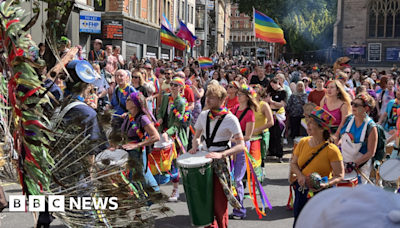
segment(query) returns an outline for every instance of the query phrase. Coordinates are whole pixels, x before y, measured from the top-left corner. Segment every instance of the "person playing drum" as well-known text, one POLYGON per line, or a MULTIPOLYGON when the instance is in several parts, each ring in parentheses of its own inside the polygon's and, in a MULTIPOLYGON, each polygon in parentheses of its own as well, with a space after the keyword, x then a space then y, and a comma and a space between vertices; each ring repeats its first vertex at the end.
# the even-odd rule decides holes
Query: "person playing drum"
MULTIPOLYGON (((159 187, 151 171, 147 166, 148 160, 146 151, 144 148, 151 145, 160 140, 160 137, 154 124, 155 119, 147 108, 146 99, 141 92, 133 92, 126 98, 126 107, 128 111, 128 115, 125 118, 121 128, 122 135, 124 135, 128 142, 121 147, 128 152, 130 159, 138 161, 141 165, 143 170, 141 171, 146 182, 146 187, 151 188, 156 192, 160 191, 159 187)), ((110 148, 111 151, 116 149, 114 148, 110 148)))
POLYGON ((295 224, 298 216, 308 200, 308 195, 310 187, 306 182, 307 177, 310 173, 317 172, 323 177, 327 176, 329 178, 328 183, 320 183, 320 189, 311 189, 315 193, 338 183, 343 179, 344 173, 343 158, 337 146, 329 142, 330 138, 330 129, 332 124, 335 120, 327 111, 318 106, 317 105, 310 115, 306 115, 308 119, 307 124, 307 130, 309 137, 302 138, 294 151, 290 166, 292 172, 297 175, 297 179, 294 183, 295 196, 294 209, 295 224))
MULTIPOLYGON (((341 144, 341 150, 347 174, 358 168, 365 176, 369 177, 371 172, 372 164, 371 158, 375 155, 378 139, 378 134, 376 124, 367 114, 367 112, 375 107, 375 101, 368 93, 361 93, 356 96, 355 100, 351 102, 353 114, 346 117, 344 124, 340 131, 341 141, 338 143, 341 144)), ((364 184, 368 181, 362 176, 363 182, 364 184)))
POLYGON ((230 176, 227 164, 227 157, 243 152, 245 148, 244 138, 242 132, 238 119, 232 114, 224 106, 225 99, 227 95, 226 90, 220 85, 209 85, 206 94, 206 105, 211 109, 201 112, 195 126, 196 131, 193 141, 193 146, 189 153, 194 154, 198 151, 200 136, 204 139, 203 144, 203 148, 210 152, 206 157, 214 159, 213 163, 214 169, 214 184, 213 188, 214 194, 214 207, 215 221, 210 227, 228 228, 228 201, 235 208, 241 208, 240 204, 234 196, 231 190, 230 181, 230 176), (232 136, 236 144, 231 148, 229 147, 232 136))
MULTIPOLYGON (((170 83, 171 89, 171 93, 165 94, 162 99, 161 105, 158 112, 157 118, 160 125, 159 132, 164 132, 161 137, 164 137, 165 141, 168 142, 170 137, 177 137, 180 138, 174 141, 181 141, 183 147, 187 146, 188 142, 188 138, 186 130, 183 126, 183 122, 188 118, 187 106, 188 104, 185 99, 181 97, 180 93, 184 88, 185 84, 184 79, 179 77, 175 77, 170 83)), ((169 199, 169 201, 177 201, 179 197, 179 193, 178 189, 179 185, 179 173, 176 179, 172 179, 173 185, 173 190, 169 199)), ((180 147, 178 142, 176 145, 177 150, 180 147)))

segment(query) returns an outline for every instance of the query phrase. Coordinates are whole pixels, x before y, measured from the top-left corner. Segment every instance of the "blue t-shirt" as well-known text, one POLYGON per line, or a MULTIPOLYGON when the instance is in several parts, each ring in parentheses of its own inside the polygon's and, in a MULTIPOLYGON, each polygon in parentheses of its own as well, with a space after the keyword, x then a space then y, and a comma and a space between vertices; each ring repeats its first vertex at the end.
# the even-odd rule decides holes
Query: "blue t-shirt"
MULTIPOLYGON (((111 104, 113 107, 115 111, 114 113, 118 115, 121 115, 126 112, 124 110, 120 105, 124 106, 126 109, 126 100, 129 95, 134 92, 138 92, 137 91, 134 87, 128 85, 124 90, 125 92, 125 94, 120 92, 118 86, 112 96, 111 104), (119 104, 116 96, 117 95, 119 99, 119 104)), ((120 118, 115 116, 114 116, 113 118, 120 118)))
MULTIPOLYGON (((366 131, 366 135, 364 141, 362 142, 362 146, 359 152, 363 154, 364 154, 367 152, 368 148, 367 149, 368 136, 370 132, 370 130, 374 127, 376 127, 376 123, 368 116, 367 117, 368 125, 366 131)), ((353 137, 354 143, 360 143, 361 134, 365 124, 366 124, 365 119, 363 123, 361 126, 357 127, 356 128, 355 120, 352 125, 349 132, 353 137)), ((349 116, 351 117, 347 117, 346 121, 342 128, 341 127, 340 135, 342 136, 346 131, 346 129, 350 121, 353 116, 349 116)))
MULTIPOLYGON (((387 119, 388 119, 393 115, 392 113, 392 109, 395 102, 395 99, 389 101, 385 110, 385 111, 387 114, 387 119)), ((385 132, 386 131, 389 131, 393 129, 396 129, 396 126, 393 126, 389 127, 387 120, 384 127, 385 132)))

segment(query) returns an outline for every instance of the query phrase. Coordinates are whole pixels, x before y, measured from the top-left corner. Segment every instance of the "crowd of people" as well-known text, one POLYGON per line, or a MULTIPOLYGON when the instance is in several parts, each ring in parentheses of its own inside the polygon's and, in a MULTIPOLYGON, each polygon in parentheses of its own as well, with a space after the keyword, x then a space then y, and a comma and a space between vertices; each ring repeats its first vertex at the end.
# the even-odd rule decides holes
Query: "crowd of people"
MULTIPOLYGON (((298 179, 293 185, 295 190, 294 214, 296 219, 310 196, 310 192, 316 193, 339 183, 345 174, 357 170, 369 177, 380 137, 377 125, 381 125, 392 142, 397 132, 398 109, 400 104, 400 81, 395 70, 388 72, 380 72, 375 69, 358 70, 347 65, 336 69, 329 66, 306 65, 296 60, 288 62, 255 62, 215 55, 211 56, 214 64, 212 68, 201 68, 199 61, 191 57, 186 64, 178 57, 172 61, 132 58, 128 64, 122 57, 118 46, 106 46, 104 51, 101 40, 96 39, 87 60, 93 67, 97 79, 76 98, 85 102, 93 110, 103 112, 108 110, 113 112, 111 135, 127 133, 128 143, 120 144, 110 141, 109 150, 121 148, 129 152, 130 157, 141 162, 147 168, 152 145, 161 139, 175 143, 171 161, 187 151, 193 155, 200 150, 211 152, 205 157, 222 160, 224 165, 234 170, 232 188, 226 188, 219 173, 214 173, 214 204, 215 222, 209 227, 228 227, 228 219, 242 219, 246 217, 246 210, 243 206, 245 173, 250 163, 260 182, 264 181, 266 156, 275 156, 277 162, 283 163, 283 146, 291 139, 302 137, 293 153, 291 169, 298 179), (308 184, 307 176, 314 171, 329 179, 316 189, 308 184), (228 215, 228 201, 234 208, 232 214, 228 215), (305 106, 311 106, 310 112, 306 114, 305 106), (245 162, 247 150, 251 161, 245 162)), ((168 201, 177 201, 179 197, 179 184, 180 176, 174 161, 169 164, 169 169, 156 170, 142 169, 147 182, 155 191, 159 191, 159 181, 154 174, 170 176, 174 188, 168 201)), ((52 85, 50 90, 59 101, 69 95, 62 77, 57 78, 46 76, 44 85, 52 85)), ((62 55, 75 51, 73 59, 81 62, 81 47, 72 48, 67 40, 62 55)), ((41 63, 44 49, 41 48, 34 60, 41 63)), ((47 75, 44 70, 40 75, 47 75)))

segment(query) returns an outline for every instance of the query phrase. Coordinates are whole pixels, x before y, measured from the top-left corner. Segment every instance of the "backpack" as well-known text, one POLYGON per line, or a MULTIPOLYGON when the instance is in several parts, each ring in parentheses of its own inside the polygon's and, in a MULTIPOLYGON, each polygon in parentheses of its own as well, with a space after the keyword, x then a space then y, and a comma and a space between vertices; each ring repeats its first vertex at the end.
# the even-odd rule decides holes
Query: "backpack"
POLYGON ((385 134, 384 128, 380 125, 377 124, 376 127, 377 127, 378 135, 378 140, 377 145, 376 152, 373 158, 372 158, 375 162, 376 160, 380 161, 383 159, 386 153, 386 139, 387 141, 385 134))

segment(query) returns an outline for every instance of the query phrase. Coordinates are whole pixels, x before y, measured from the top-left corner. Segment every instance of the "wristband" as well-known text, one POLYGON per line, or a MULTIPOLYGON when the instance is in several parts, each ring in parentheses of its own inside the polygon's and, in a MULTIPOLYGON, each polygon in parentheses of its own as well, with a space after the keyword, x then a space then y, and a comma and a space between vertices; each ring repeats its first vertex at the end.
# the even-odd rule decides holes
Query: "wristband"
POLYGON ((235 138, 235 140, 244 140, 244 138, 235 138))

